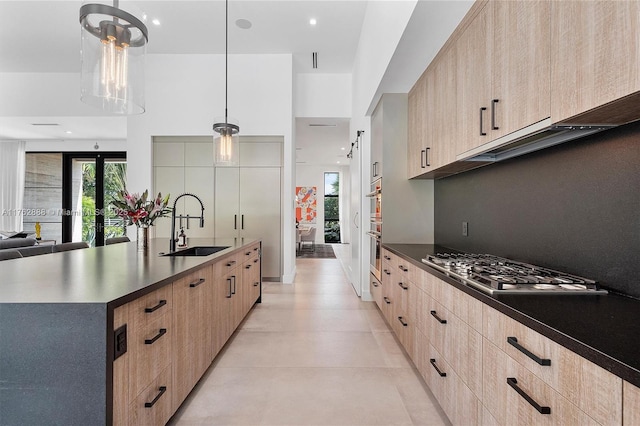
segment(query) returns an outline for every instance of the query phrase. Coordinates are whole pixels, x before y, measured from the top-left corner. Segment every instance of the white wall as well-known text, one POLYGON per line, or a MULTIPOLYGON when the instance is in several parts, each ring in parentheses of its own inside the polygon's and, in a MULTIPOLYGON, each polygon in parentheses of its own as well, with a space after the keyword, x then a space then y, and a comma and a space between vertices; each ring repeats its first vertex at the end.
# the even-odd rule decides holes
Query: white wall
MULTIPOLYGON (((224 55, 149 55, 146 71, 146 114, 128 117, 127 133, 128 188, 133 191, 141 191, 152 186, 152 136, 193 136, 212 135, 212 125, 216 116, 224 116, 224 55)), ((293 214, 294 185, 293 178, 293 85, 292 56, 284 55, 229 55, 228 111, 230 116, 239 120, 241 135, 283 135, 284 147, 283 241, 284 271, 283 282, 292 281, 295 261, 295 220, 293 214)), ((152 188, 155 193, 163 188, 152 188)))
POLYGON ((296 79, 295 100, 295 117, 351 117, 352 88, 351 74, 316 74, 302 73, 297 75, 296 79))
MULTIPOLYGON (((342 191, 345 187, 348 191, 350 176, 349 167, 345 166, 331 167, 333 166, 311 165, 304 165, 300 164, 296 166, 296 186, 303 186, 308 187, 315 186, 317 189, 317 210, 316 223, 308 226, 316 226, 316 244, 324 244, 324 172, 336 172, 340 173, 340 185, 342 191)), ((341 212, 341 237, 345 243, 345 230, 348 225, 349 211, 343 195, 341 193, 341 202, 340 206, 341 212)))
POLYGON ((106 140, 102 141, 90 140, 72 140, 68 141, 52 140, 26 140, 26 152, 86 152, 119 151, 126 151, 127 147, 127 140, 106 140), (97 143, 99 148, 95 150, 95 144, 97 143))

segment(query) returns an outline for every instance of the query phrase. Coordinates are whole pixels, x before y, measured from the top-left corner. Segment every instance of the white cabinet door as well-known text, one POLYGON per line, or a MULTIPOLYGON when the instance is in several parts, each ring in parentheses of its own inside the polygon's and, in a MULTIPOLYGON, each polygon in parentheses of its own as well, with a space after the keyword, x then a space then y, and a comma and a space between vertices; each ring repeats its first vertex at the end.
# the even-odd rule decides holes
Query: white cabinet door
POLYGON ((241 237, 262 239, 262 276, 267 277, 280 277, 281 217, 281 177, 280 168, 266 167, 264 168, 240 168, 240 204, 238 222, 238 226, 241 237))
POLYGON ((214 194, 215 202, 215 234, 216 238, 233 238, 239 236, 239 220, 238 216, 240 193, 239 168, 231 168, 219 167, 215 169, 215 190, 214 194))

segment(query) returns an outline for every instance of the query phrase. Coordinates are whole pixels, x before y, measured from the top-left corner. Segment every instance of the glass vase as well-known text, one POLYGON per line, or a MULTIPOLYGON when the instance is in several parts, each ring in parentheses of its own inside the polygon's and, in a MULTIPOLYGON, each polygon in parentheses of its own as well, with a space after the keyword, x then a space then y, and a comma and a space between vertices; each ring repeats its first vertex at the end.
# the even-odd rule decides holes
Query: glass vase
POLYGON ((146 253, 148 251, 149 243, 149 226, 137 226, 137 248, 138 252, 146 253))

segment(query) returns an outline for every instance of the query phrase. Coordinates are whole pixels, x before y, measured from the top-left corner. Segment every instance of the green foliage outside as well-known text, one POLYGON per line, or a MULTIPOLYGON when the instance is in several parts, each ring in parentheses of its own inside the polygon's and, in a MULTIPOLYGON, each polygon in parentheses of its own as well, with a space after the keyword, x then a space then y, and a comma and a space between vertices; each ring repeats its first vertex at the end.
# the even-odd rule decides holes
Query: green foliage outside
POLYGON ((330 185, 330 191, 325 186, 324 209, 324 239, 326 243, 340 243, 339 202, 339 174, 337 173, 325 173, 325 180, 329 174, 334 175, 335 179, 330 185))
MULTIPOLYGON (((125 189, 126 183, 126 163, 115 163, 105 162, 104 185, 105 239, 125 235, 127 230, 122 221, 109 206, 112 199, 121 191, 125 189)), ((96 168, 95 163, 91 162, 82 163, 82 206, 83 210, 82 223, 82 240, 88 242, 91 246, 95 246, 95 216, 89 213, 95 212, 96 186, 96 168)))

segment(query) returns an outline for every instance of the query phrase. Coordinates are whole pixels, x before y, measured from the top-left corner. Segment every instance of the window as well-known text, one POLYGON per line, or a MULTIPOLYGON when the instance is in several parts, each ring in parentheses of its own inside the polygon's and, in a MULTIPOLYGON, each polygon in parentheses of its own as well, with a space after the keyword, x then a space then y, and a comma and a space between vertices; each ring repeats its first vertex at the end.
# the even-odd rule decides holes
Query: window
POLYGON ((341 243, 340 231, 339 192, 339 172, 325 172, 324 205, 324 239, 325 243, 341 243))

